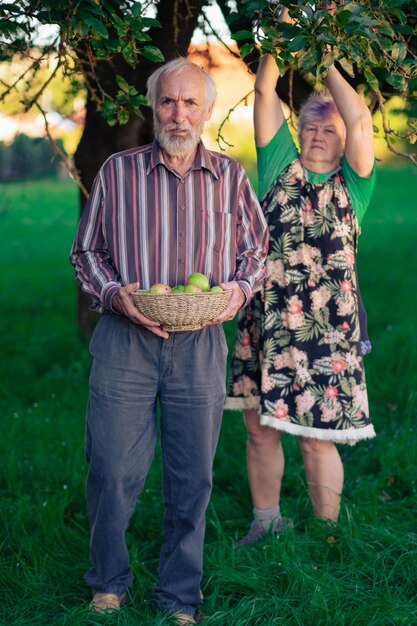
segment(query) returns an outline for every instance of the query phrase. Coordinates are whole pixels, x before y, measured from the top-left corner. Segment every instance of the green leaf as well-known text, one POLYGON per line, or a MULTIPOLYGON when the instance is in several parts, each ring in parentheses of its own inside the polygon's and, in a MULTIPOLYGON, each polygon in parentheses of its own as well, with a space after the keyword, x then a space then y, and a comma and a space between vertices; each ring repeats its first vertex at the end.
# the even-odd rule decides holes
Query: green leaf
POLYGON ((132 14, 134 18, 142 17, 143 8, 143 4, 142 2, 138 2, 132 5, 132 14))
POLYGON ((136 62, 134 50, 131 42, 130 41, 123 47, 122 52, 124 58, 131 67, 135 67, 136 66, 136 62))
POLYGON ((320 33, 316 38, 316 40, 332 46, 336 46, 338 44, 338 40, 335 36, 334 34, 329 31, 329 32, 324 33, 320 33))
POLYGON ((232 39, 236 40, 236 41, 248 39, 252 39, 254 34, 250 31, 246 30, 241 30, 231 35, 232 39))
POLYGON ((346 73, 348 73, 353 79, 355 75, 352 63, 345 58, 340 58, 339 60, 338 58, 338 62, 346 73))
POLYGON ((303 11, 309 19, 312 19, 314 15, 314 12, 310 4, 305 4, 303 7, 303 11))
POLYGON ((314 45, 316 46, 312 46, 311 51, 316 64, 319 64, 321 61, 322 56, 322 52, 323 52, 321 47, 314 45))
POLYGON ((160 50, 157 47, 149 45, 147 45, 137 51, 143 56, 152 61, 157 62, 162 62, 165 60, 164 56, 160 50))
POLYGON ((395 25, 395 31, 401 34, 406 35, 413 35, 415 31, 411 25, 395 25))
POLYGON ((302 49, 306 47, 308 43, 308 39, 301 35, 297 35, 299 36, 294 37, 287 47, 287 50, 291 52, 297 52, 302 49))
MULTIPOLYGON (((371 44, 370 42, 367 48, 367 58, 368 62, 375 66, 379 66, 379 60, 376 54, 376 52, 373 48, 371 44)), ((378 52, 378 56, 380 56, 379 54, 378 52)))
POLYGON ((129 116, 129 112, 125 109, 120 109, 118 112, 117 117, 119 124, 122 125, 126 124, 129 120, 130 114, 129 116))
POLYGON ((136 95, 129 97, 129 104, 133 107, 147 106, 148 102, 146 96, 140 95, 136 95))
POLYGON ((94 32, 100 35, 104 38, 107 39, 109 35, 108 31, 105 25, 100 21, 96 18, 90 15, 89 15, 85 17, 85 22, 92 28, 94 32))
POLYGON ((251 53, 253 51, 254 47, 252 44, 246 43, 247 44, 243 44, 240 48, 239 51, 242 57, 244 57, 251 53))
POLYGON ((112 38, 109 38, 106 42, 105 44, 107 49, 112 52, 120 52, 121 48, 120 40, 112 38))
POLYGON ((247 5, 247 10, 249 15, 253 15, 256 11, 261 11, 264 9, 269 8, 269 1, 265 0, 248 0, 247 5))
POLYGON ((127 100, 125 92, 119 90, 115 98, 115 103, 119 106, 126 104, 126 100, 127 100))
POLYGON ((143 25, 145 28, 158 27, 162 27, 162 25, 160 21, 154 18, 148 17, 143 17, 142 20, 143 25))
POLYGON ((366 55, 360 46, 354 43, 353 42, 350 46, 346 46, 346 49, 348 53, 351 60, 356 63, 361 63, 366 55))
POLYGON ((399 7, 409 2, 409 0, 387 0, 386 4, 388 8, 395 7, 399 7))
POLYGON ((133 107, 132 109, 135 115, 136 115, 141 118, 140 119, 144 120, 144 116, 143 113, 139 107, 133 107))
POLYGON ((101 109, 102 113, 106 118, 106 116, 110 116, 115 114, 117 110, 117 106, 111 101, 110 100, 106 100, 102 102, 101 109))
POLYGON ((390 84, 395 88, 397 92, 401 93, 407 90, 407 82, 405 78, 401 75, 397 73, 393 73, 385 76, 386 81, 390 84))
POLYGON ((135 25, 131 25, 131 30, 134 37, 137 42, 151 41, 151 39, 150 35, 142 30, 142 26, 137 24, 135 25))
POLYGON ((388 36, 392 38, 395 38, 395 32, 393 28, 387 22, 379 31, 380 33, 388 36))
POLYGON ((88 25, 84 22, 72 16, 71 20, 71 24, 74 32, 79 35, 83 37, 84 37, 88 34, 89 30, 89 29, 88 25))
POLYGON ((326 52, 321 61, 321 66, 325 69, 326 69, 331 66, 334 62, 334 56, 332 52, 326 52))
POLYGON ((85 9, 90 13, 94 13, 97 15, 103 16, 106 14, 105 13, 100 5, 95 2, 95 0, 91 0, 93 1, 88 2, 88 9, 86 6, 85 9))
POLYGON ((2 3, 1 6, 1 10, 4 11, 10 11, 10 12, 19 14, 21 12, 21 8, 20 7, 16 7, 14 4, 6 3, 2 3))
POLYGON ((316 62, 310 50, 305 50, 307 51, 303 51, 298 55, 297 59, 299 68, 307 71, 311 71, 316 65, 316 62))
POLYGON ((265 40, 264 39, 261 43, 261 54, 270 53, 274 55, 276 53, 276 49, 275 48, 269 41, 265 40))
POLYGON ((104 59, 108 57, 109 55, 108 50, 105 48, 101 46, 100 47, 94 46, 94 50, 97 57, 97 58, 102 59, 104 59))
POLYGON ((359 2, 348 2, 343 8, 353 14, 357 14, 362 12, 363 8, 359 2))
POLYGON ((373 73, 370 70, 366 69, 364 71, 364 75, 368 84, 371 88, 375 90, 379 90, 379 84, 377 79, 373 73))
POLYGON ((127 81, 121 75, 117 74, 116 77, 116 81, 119 86, 124 92, 128 92, 129 88, 129 85, 127 81))
POLYGON ((392 48, 391 53, 392 58, 398 63, 400 63, 406 58, 407 54, 407 48, 405 44, 403 43, 395 43, 392 48))
MULTIPOLYGON (((301 30, 299 26, 283 22, 279 24, 279 32, 281 35, 287 39, 290 39, 300 34, 301 30)), ((275 28, 275 35, 277 35, 277 28, 275 28)))
POLYGON ((351 15, 350 11, 344 10, 343 10, 338 13, 337 12, 336 19, 337 23, 343 27, 347 24, 349 20, 351 15))

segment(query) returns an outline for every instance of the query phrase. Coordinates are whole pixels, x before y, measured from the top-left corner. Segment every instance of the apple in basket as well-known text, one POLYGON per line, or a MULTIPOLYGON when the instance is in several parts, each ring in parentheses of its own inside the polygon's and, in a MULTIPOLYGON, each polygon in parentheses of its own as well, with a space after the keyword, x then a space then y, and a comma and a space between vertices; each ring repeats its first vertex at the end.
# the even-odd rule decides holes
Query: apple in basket
POLYGON ((212 287, 211 286, 210 292, 216 293, 220 293, 224 291, 220 286, 216 285, 212 287))
POLYGON ((170 286, 166 284, 156 283, 150 287, 149 292, 149 293, 154 294, 170 294, 172 290, 170 286))
POLYGON ((189 284, 187 284, 184 289, 184 293, 202 293, 202 289, 197 285, 189 284))
POLYGON ((210 283, 208 278, 204 274, 197 272, 193 272, 188 278, 187 284, 199 287, 202 292, 210 291, 210 283))

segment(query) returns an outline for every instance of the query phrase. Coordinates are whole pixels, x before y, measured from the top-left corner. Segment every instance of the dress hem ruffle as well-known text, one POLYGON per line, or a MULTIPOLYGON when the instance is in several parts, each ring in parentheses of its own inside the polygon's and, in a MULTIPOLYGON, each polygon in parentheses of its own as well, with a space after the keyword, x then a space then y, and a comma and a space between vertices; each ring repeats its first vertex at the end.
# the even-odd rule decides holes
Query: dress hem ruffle
MULTIPOLYGON (((261 415, 261 424, 293 435, 307 437, 313 439, 321 440, 350 445, 354 445, 361 440, 374 438, 376 434, 372 424, 359 428, 353 428, 337 430, 333 429, 325 429, 303 426, 267 415, 261 415)), ((237 398, 231 397, 227 398, 225 404, 225 410, 238 411, 253 409, 260 411, 260 398, 255 396, 237 398)))
POLYGON ((325 429, 303 426, 286 421, 277 419, 267 415, 261 415, 261 424, 267 426, 295 435, 320 440, 343 444, 352 445, 361 440, 373 438, 377 435, 372 424, 359 428, 353 428, 337 430, 333 429, 325 429))

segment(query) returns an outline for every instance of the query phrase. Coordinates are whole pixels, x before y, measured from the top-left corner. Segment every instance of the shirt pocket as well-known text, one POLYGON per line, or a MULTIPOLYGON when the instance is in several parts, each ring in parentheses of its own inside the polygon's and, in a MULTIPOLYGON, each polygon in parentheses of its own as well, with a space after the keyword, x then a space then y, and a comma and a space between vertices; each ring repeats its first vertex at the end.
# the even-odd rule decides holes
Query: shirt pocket
POLYGON ((224 250, 230 251, 235 249, 236 243, 236 225, 237 221, 235 215, 222 211, 208 211, 204 210, 199 212, 199 218, 201 225, 201 241, 203 246, 207 249, 217 254, 223 254, 224 250))

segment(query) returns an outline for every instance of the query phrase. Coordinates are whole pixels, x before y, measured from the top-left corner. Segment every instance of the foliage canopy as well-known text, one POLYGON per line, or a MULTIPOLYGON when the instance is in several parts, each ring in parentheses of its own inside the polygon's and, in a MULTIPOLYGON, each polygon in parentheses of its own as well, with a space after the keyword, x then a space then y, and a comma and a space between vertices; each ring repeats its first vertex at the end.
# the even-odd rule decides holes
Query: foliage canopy
MULTIPOLYGON (((402 0, 383 0, 360 2, 345 0, 320 4, 283 0, 281 4, 264 0, 242 0, 240 10, 252 18, 253 28, 251 32, 243 30, 234 34, 235 39, 244 43, 240 49, 243 55, 251 54, 256 44, 261 47, 261 53, 271 53, 275 58, 282 76, 291 68, 310 76, 315 82, 323 78, 328 67, 336 62, 355 83, 363 85, 372 107, 381 109, 385 134, 390 148, 394 151, 395 136, 402 136, 391 129, 385 111, 384 102, 395 93, 403 95, 404 111, 408 117, 408 126, 402 137, 408 144, 414 144, 417 140, 417 6, 414 1, 402 0), (287 6, 293 24, 278 21, 282 6, 287 6)), ((410 158, 416 163, 415 155, 409 154, 410 158)))

